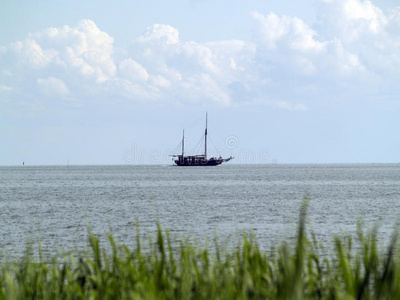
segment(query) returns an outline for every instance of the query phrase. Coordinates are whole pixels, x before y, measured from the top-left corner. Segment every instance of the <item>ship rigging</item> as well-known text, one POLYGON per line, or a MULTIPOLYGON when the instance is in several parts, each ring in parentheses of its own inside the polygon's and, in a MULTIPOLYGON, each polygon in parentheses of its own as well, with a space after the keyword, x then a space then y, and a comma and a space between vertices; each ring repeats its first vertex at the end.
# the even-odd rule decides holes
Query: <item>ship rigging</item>
POLYGON ((207 158, 207 137, 208 113, 206 113, 206 122, 204 138, 204 142, 205 146, 204 151, 204 155, 191 155, 185 156, 185 148, 184 144, 185 140, 185 133, 183 129, 182 144, 182 154, 175 155, 171 155, 176 165, 181 166, 214 166, 219 165, 234 158, 231 155, 229 158, 215 157, 207 158))

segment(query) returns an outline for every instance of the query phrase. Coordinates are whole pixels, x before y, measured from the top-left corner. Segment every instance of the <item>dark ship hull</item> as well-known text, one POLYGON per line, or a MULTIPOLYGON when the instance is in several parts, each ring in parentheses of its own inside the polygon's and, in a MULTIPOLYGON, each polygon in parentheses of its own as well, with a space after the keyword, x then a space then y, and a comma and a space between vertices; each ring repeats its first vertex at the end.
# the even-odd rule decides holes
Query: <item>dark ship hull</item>
POLYGON ((224 162, 228 161, 233 158, 231 157, 226 159, 218 158, 212 158, 208 159, 203 156, 187 156, 185 157, 179 156, 179 158, 173 161, 179 166, 214 166, 222 164, 224 162))
POLYGON ((173 159, 176 165, 181 166, 217 166, 234 158, 232 156, 228 158, 223 159, 222 157, 218 157, 207 158, 207 112, 206 114, 206 124, 204 138, 205 144, 204 151, 204 155, 195 155, 185 156, 184 153, 184 142, 185 138, 184 134, 184 130, 183 129, 182 146, 182 154, 180 155, 170 155, 176 158, 173 158, 173 159))

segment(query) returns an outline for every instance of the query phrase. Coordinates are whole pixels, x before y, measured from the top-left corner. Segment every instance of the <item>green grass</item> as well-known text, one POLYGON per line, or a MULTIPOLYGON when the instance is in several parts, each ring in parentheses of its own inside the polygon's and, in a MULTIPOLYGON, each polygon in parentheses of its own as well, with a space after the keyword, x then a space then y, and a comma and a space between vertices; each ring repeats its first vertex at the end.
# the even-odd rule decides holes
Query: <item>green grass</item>
POLYGON ((397 234, 394 234, 391 242, 387 249, 382 249, 377 246, 377 229, 364 233, 359 225, 356 239, 344 236, 334 238, 335 248, 329 255, 325 252, 312 233, 306 234, 306 213, 309 200, 305 199, 300 210, 297 239, 294 245, 282 244, 273 251, 262 251, 253 235, 245 235, 235 250, 221 250, 216 241, 214 250, 193 245, 188 241, 172 244, 169 234, 158 225, 158 230, 151 242, 143 244, 137 233, 136 249, 132 249, 116 243, 111 235, 108 237, 111 250, 107 251, 101 247, 98 239, 93 235, 89 236, 90 251, 87 255, 77 253, 64 256, 61 261, 55 256, 50 262, 44 259, 40 249, 38 259, 34 259, 30 250, 21 260, 3 261, 0 265, 0 299, 400 299, 400 269, 399 250, 397 246, 397 234))

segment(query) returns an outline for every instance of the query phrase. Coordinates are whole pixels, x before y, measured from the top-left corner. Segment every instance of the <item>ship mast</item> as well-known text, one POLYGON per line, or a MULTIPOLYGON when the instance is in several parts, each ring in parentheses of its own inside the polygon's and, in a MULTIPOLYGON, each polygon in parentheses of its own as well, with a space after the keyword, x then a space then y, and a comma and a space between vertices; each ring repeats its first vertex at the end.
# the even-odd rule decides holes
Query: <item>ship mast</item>
POLYGON ((183 128, 183 132, 182 145, 182 159, 184 155, 184 130, 183 128))
POLYGON ((205 136, 205 159, 207 159, 207 122, 208 114, 206 111, 206 121, 205 136))

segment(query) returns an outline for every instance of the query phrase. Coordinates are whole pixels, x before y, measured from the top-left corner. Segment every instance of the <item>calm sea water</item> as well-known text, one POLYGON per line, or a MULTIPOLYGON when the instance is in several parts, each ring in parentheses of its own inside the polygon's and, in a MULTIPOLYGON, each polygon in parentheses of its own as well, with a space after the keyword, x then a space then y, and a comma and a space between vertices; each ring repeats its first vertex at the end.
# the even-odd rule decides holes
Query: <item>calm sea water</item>
POLYGON ((217 235, 222 240, 231 240, 244 231, 253 231, 262 247, 269 247, 283 239, 295 236, 300 204, 303 196, 307 193, 311 199, 308 214, 311 226, 321 240, 329 244, 333 234, 355 231, 357 219, 361 218, 367 227, 379 224, 381 241, 389 238, 400 216, 400 164, 289 165, 240 165, 227 164, 217 167, 135 166, 78 166, 0 167, 0 251, 7 251, 9 255, 21 255, 28 240, 35 240, 40 235, 45 253, 54 254, 60 249, 67 250, 87 248, 87 233, 86 226, 89 222, 93 233, 100 235, 104 241, 109 229, 122 244, 133 245, 135 237, 135 221, 139 223, 143 235, 154 232, 157 217, 162 225, 168 228, 175 240, 185 236, 198 239, 200 243, 217 235))

